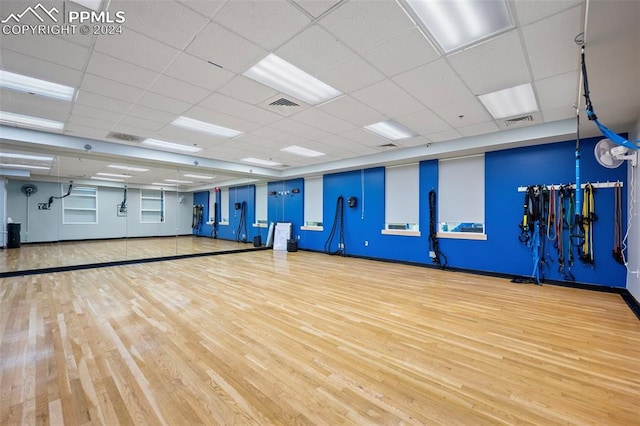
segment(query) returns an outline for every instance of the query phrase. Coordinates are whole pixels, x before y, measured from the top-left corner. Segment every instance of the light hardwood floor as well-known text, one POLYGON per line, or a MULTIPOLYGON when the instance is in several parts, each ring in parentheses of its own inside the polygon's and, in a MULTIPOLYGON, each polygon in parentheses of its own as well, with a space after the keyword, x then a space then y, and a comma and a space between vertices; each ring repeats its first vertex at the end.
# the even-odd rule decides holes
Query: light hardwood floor
POLYGON ((203 237, 185 236, 175 237, 137 238, 87 241, 74 241, 55 243, 46 243, 24 244, 19 248, 0 250, 0 272, 5 272, 34 269, 108 262, 211 252, 217 252, 251 248, 252 244, 203 237))
POLYGON ((640 323, 619 295, 551 286, 517 285, 501 279, 305 252, 256 252, 6 279, 0 281, 0 424, 151 424, 155 425, 236 424, 320 424, 440 424, 444 425, 555 424, 635 425, 640 423, 640 323))

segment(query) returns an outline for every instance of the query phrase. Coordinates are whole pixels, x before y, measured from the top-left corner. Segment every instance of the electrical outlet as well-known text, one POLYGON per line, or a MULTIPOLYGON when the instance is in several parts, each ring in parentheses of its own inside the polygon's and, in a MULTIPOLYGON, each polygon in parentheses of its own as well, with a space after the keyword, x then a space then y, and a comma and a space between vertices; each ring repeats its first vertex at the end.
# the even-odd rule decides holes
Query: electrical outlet
POLYGON ((38 203, 38 210, 50 210, 50 205, 47 203, 38 203))
POLYGON ((367 247, 368 247, 369 243, 366 239, 364 242, 364 246, 367 247))

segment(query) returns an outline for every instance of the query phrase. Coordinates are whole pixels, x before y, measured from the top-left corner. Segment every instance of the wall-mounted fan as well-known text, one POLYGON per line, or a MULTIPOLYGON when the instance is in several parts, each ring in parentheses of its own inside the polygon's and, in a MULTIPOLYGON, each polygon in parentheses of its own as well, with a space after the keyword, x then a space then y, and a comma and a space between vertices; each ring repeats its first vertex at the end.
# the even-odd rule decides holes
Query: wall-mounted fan
POLYGON ((616 168, 623 164, 627 160, 631 161, 634 168, 637 164, 637 151, 634 151, 628 156, 629 148, 616 144, 609 139, 602 139, 595 145, 594 152, 595 157, 598 163, 604 167, 609 168, 616 168))
POLYGON ((22 185, 21 190, 27 197, 31 197, 30 196, 38 191, 38 189, 36 185, 32 184, 28 183, 30 184, 26 184, 22 185))

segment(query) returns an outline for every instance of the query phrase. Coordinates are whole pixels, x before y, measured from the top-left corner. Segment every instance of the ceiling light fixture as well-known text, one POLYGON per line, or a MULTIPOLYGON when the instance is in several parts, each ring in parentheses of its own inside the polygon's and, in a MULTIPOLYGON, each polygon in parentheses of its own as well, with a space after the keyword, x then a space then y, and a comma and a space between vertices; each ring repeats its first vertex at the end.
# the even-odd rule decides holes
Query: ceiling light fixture
POLYGON ((243 134, 243 132, 214 124, 198 120, 183 116, 181 116, 174 120, 171 124, 175 126, 184 128, 190 130, 206 133, 225 138, 232 138, 243 134))
POLYGON ((131 172, 145 172, 149 171, 149 169, 136 167, 126 166, 112 164, 107 166, 107 167, 117 169, 123 170, 131 172))
POLYGON ((164 179, 164 181, 173 183, 182 184, 190 184, 194 183, 192 181, 188 181, 172 179, 164 179))
POLYGON ((121 174, 109 173, 99 172, 95 175, 103 176, 119 178, 130 178, 133 176, 126 174, 121 174))
POLYGON ((311 105, 317 105, 336 97, 342 95, 342 92, 321 81, 274 54, 270 54, 259 62, 243 74, 245 76, 274 89, 297 98, 311 105))
POLYGON ((184 177, 187 177, 197 179, 212 179, 216 177, 214 176, 209 176, 194 174, 183 174, 184 177))
POLYGON ((240 160, 241 161, 254 164, 266 166, 271 166, 271 167, 280 165, 281 163, 276 162, 269 160, 265 160, 252 157, 248 157, 240 160))
POLYGON ((521 85, 477 96, 478 98, 493 117, 495 119, 499 119, 538 111, 538 108, 533 89, 530 83, 521 85))
POLYGON ((165 183, 167 182, 162 183, 158 182, 155 182, 151 184, 153 185, 160 186, 177 186, 177 184, 171 183, 165 183))
POLYGON ((63 122, 51 120, 20 114, 13 113, 4 111, 0 111, 0 124, 15 125, 24 127, 48 130, 62 130, 64 126, 63 122))
POLYGON ((29 165, 21 164, 1 163, 0 168, 4 167, 9 168, 31 169, 44 170, 50 170, 50 167, 41 166, 29 165))
POLYGON ((398 140, 406 139, 417 136, 417 134, 409 129, 392 120, 388 120, 368 125, 363 128, 385 138, 393 141, 398 140))
POLYGON ((54 159, 53 157, 45 156, 39 156, 23 154, 15 153, 4 153, 0 152, 0 158, 6 158, 19 159, 37 161, 53 161, 54 159))
POLYGON ((473 44, 499 34, 515 27, 505 0, 480 1, 476 0, 434 0, 430 1, 418 0, 405 0, 399 3, 411 17, 421 23, 444 53, 449 53, 453 51, 473 44))
POLYGON ((317 157, 327 155, 324 153, 305 148, 293 145, 282 149, 280 151, 306 157, 317 157))
POLYGON ((159 148, 163 148, 173 150, 193 153, 201 151, 201 148, 169 142, 153 139, 147 139, 142 142, 143 144, 159 148))
POLYGON ((98 180, 116 182, 125 182, 125 180, 124 179, 112 178, 97 176, 92 176, 91 179, 98 180))
POLYGON ((31 94, 39 95, 65 101, 71 101, 73 97, 75 89, 71 87, 19 74, 9 72, 4 70, 0 70, 0 86, 9 89, 31 94))

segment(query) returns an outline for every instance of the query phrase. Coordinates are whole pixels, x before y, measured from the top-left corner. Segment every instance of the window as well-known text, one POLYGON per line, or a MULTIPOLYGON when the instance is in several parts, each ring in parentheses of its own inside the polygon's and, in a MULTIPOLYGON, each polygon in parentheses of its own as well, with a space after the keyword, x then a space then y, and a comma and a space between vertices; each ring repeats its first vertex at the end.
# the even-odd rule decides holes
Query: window
POLYGON ((220 215, 221 215, 219 223, 229 225, 229 187, 220 189, 221 199, 221 211, 220 215))
POLYGON ((439 184, 438 199, 438 212, 439 236, 453 238, 486 239, 484 224, 484 155, 473 156, 451 159, 439 160, 438 167, 438 180, 439 184))
MULTIPOLYGON (((80 186, 72 188, 70 194, 62 199, 63 203, 63 224, 98 224, 97 209, 97 188, 93 187, 80 186)), ((62 185, 61 189, 62 195, 66 194, 66 190, 62 185)))
POLYGON ((385 228, 382 232, 382 234, 419 236, 419 164, 385 167, 385 228))
POLYGON ((255 222, 254 227, 267 227, 268 207, 267 209, 268 200, 267 183, 257 184, 255 188, 255 222))
POLYGON ((312 230, 322 230, 323 222, 323 176, 315 177, 305 178, 304 183, 304 227, 301 229, 312 230))
POLYGON ((165 202, 164 191, 142 189, 140 193, 141 197, 141 216, 140 223, 164 223, 165 219, 165 202))

